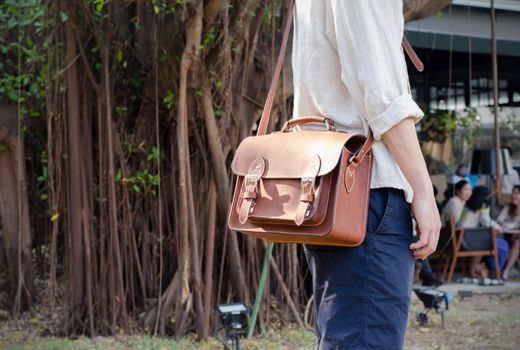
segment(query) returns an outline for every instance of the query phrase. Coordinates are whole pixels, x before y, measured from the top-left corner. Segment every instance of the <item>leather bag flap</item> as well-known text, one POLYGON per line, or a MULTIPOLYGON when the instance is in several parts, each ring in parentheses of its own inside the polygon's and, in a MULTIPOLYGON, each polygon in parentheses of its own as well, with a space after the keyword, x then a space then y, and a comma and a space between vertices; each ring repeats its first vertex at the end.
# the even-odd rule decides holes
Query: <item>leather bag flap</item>
POLYGON ((240 176, 246 176, 252 162, 261 157, 265 160, 266 167, 262 178, 301 178, 313 158, 318 155, 321 161, 321 165, 317 177, 327 174, 335 168, 341 156, 343 147, 347 146, 348 150, 355 151, 364 142, 365 137, 361 135, 354 135, 347 132, 319 131, 303 130, 303 131, 280 133, 274 133, 266 135, 247 137, 241 142, 235 154, 231 167, 234 174, 240 176))

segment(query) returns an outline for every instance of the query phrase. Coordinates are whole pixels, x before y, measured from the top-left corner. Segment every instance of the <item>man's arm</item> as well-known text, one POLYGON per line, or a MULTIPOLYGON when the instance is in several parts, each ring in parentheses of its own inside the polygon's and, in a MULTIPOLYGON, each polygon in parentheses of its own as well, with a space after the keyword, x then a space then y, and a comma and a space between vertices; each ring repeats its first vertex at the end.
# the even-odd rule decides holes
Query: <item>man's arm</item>
POLYGON ((403 120, 395 126, 382 135, 383 140, 397 162, 401 170, 414 191, 414 195, 412 203, 412 208, 417 224, 420 240, 410 245, 410 249, 414 249, 414 257, 423 259, 434 252, 438 241, 441 223, 433 192, 433 188, 422 153, 421 152, 415 128, 414 120, 411 117, 403 120))
POLYGON ((396 160, 402 172, 414 191, 412 206, 420 234, 420 240, 410 246, 417 258, 424 258, 433 252, 436 246, 440 229, 440 220, 433 193, 433 189, 419 145, 414 125, 424 114, 413 100, 408 87, 408 77, 406 71, 406 64, 401 47, 404 25, 402 10, 402 0, 363 0, 358 1, 328 0, 332 17, 327 32, 329 40, 336 45, 341 66, 341 77, 355 104, 370 127, 376 140, 382 139, 396 160))

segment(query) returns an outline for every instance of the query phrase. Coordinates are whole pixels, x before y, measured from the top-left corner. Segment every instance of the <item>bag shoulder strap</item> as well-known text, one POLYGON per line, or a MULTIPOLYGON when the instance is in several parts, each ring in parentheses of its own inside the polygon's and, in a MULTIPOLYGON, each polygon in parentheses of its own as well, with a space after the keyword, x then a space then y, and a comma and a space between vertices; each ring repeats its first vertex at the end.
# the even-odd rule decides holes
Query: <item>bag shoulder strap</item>
POLYGON ((275 94, 278 82, 281 72, 288 42, 289 35, 293 19, 293 15, 295 6, 295 2, 294 0, 288 12, 288 17, 286 21, 283 33, 281 48, 280 50, 275 68, 274 76, 270 86, 267 98, 264 107, 257 132, 257 136, 262 135, 266 133, 274 101, 275 94))
MULTIPOLYGON (((262 114, 259 125, 258 130, 256 135, 258 136, 266 134, 271 112, 273 107, 276 90, 280 76, 287 47, 289 35, 292 24, 295 5, 295 1, 293 0, 288 12, 288 17, 285 24, 280 51, 278 57, 273 78, 271 82, 269 90, 262 114)), ((416 68, 418 71, 422 72, 424 68, 423 64, 405 36, 403 35, 402 45, 416 68)), ((372 136, 370 132, 369 139, 372 136)))

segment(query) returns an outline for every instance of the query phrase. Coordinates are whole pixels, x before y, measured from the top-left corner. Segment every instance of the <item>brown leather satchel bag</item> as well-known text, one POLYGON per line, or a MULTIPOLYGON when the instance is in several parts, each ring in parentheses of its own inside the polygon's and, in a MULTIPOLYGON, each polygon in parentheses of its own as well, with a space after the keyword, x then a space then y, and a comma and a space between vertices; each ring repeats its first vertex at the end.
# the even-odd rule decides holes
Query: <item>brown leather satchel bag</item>
POLYGON ((232 165, 232 170, 237 179, 228 221, 230 229, 264 239, 270 242, 287 242, 323 245, 356 246, 363 242, 366 230, 372 161, 371 149, 373 142, 372 133, 368 137, 335 130, 333 121, 325 117, 304 117, 290 120, 283 127, 281 131, 266 135, 266 131, 286 49, 292 18, 292 8, 284 30, 281 49, 257 134, 243 140, 236 151, 232 165), (311 122, 324 123, 325 131, 300 130, 299 126, 311 122))

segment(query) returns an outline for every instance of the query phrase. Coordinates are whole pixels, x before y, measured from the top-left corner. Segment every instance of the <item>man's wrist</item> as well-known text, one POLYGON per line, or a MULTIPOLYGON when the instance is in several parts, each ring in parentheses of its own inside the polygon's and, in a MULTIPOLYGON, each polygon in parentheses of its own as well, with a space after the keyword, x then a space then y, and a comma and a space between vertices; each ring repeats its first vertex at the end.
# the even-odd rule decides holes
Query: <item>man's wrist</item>
POLYGON ((425 181, 422 181, 411 186, 414 192, 414 196, 418 198, 429 199, 434 197, 433 188, 432 184, 430 179, 429 178, 425 181))

